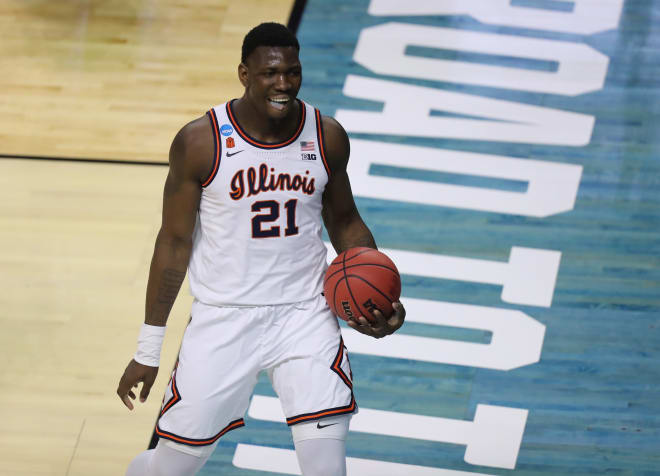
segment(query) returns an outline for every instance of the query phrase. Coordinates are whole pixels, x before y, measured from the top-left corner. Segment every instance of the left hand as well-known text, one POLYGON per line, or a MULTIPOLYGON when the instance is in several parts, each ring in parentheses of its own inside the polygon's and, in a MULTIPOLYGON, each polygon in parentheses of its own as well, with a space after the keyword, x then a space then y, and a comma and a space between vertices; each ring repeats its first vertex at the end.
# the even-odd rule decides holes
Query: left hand
POLYGON ((392 334, 402 326, 405 318, 406 312, 401 302, 396 302, 392 304, 394 312, 389 318, 385 318, 379 310, 374 310, 372 315, 375 320, 371 321, 362 316, 357 317, 357 319, 348 321, 348 326, 361 333, 378 339, 392 334))

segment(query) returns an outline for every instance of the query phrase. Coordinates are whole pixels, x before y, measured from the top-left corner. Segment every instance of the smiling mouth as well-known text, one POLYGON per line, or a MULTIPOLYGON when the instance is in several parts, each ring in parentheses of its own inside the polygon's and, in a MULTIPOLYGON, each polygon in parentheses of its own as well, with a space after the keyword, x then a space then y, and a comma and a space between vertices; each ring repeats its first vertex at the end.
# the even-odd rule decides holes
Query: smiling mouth
POLYGON ((291 101, 292 100, 288 97, 276 97, 272 98, 268 98, 268 102, 269 102, 271 106, 278 110, 283 110, 288 106, 291 101))

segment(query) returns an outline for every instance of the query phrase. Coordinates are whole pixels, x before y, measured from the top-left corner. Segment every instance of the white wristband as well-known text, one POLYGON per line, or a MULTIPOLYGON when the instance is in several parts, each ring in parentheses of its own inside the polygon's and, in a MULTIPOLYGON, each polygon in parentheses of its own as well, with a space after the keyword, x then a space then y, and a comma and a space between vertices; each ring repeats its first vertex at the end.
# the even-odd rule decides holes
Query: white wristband
POLYGON ((135 361, 143 365, 154 367, 159 367, 161 349, 165 334, 166 328, 165 326, 154 326, 143 323, 139 334, 137 351, 134 356, 135 361))

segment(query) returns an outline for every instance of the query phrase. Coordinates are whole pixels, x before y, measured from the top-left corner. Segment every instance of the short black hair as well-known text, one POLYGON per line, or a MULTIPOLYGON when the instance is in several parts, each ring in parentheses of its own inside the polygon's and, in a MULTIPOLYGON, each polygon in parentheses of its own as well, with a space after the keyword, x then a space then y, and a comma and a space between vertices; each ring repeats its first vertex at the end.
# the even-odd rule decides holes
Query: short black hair
POLYGON ((246 34, 243 40, 241 61, 245 63, 250 54, 259 46, 272 46, 295 47, 298 52, 301 49, 299 43, 294 34, 285 26, 281 24, 273 22, 265 22, 255 27, 246 34))

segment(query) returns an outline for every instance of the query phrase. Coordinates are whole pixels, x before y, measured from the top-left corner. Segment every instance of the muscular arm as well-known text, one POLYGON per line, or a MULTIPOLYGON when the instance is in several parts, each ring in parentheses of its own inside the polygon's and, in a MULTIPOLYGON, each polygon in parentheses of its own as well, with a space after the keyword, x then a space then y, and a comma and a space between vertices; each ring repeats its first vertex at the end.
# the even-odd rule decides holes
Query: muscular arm
MULTIPOLYGON (((377 248, 373 235, 360 216, 354 201, 346 168, 349 159, 350 149, 348 136, 340 124, 332 118, 323 117, 323 126, 325 134, 326 158, 331 171, 331 176, 324 192, 322 213, 324 222, 333 246, 338 254, 350 248, 360 246, 377 248)), ((393 333, 402 326, 405 318, 405 310, 400 302, 395 302, 393 306, 394 312, 389 318, 385 318, 377 309, 373 313, 374 321, 367 320, 364 316, 359 316, 354 320, 349 321, 348 325, 359 332, 376 338, 380 338, 393 333)))
MULTIPOLYGON (((169 160, 169 169, 164 189, 163 199, 162 222, 156 241, 148 279, 145 310, 145 323, 154 326, 165 326, 171 309, 185 276, 192 247, 192 237, 201 195, 201 183, 210 172, 213 156, 213 138, 210 124, 207 118, 202 117, 186 125, 176 136, 170 149, 169 160)), ((133 409, 132 399, 136 398, 132 389, 142 382, 140 400, 145 401, 156 378, 159 367, 150 367, 131 360, 122 375, 117 390, 119 397, 129 409, 133 409)))
POLYGON ((334 119, 327 117, 323 117, 323 125, 325 136, 326 159, 331 170, 331 175, 323 196, 323 203, 322 216, 332 244, 338 254, 350 248, 360 246, 377 248, 373 235, 362 219, 354 202, 349 179, 346 169, 350 152, 350 145, 348 137, 341 125, 334 119))
POLYGON ((185 276, 192 247, 192 237, 201 195, 201 183, 208 171, 212 160, 213 144, 210 126, 207 118, 201 118, 184 127, 176 136, 171 146, 169 162, 170 166, 164 189, 163 200, 162 223, 156 241, 150 269, 146 295, 145 316, 145 323, 156 326, 164 326, 185 276))

